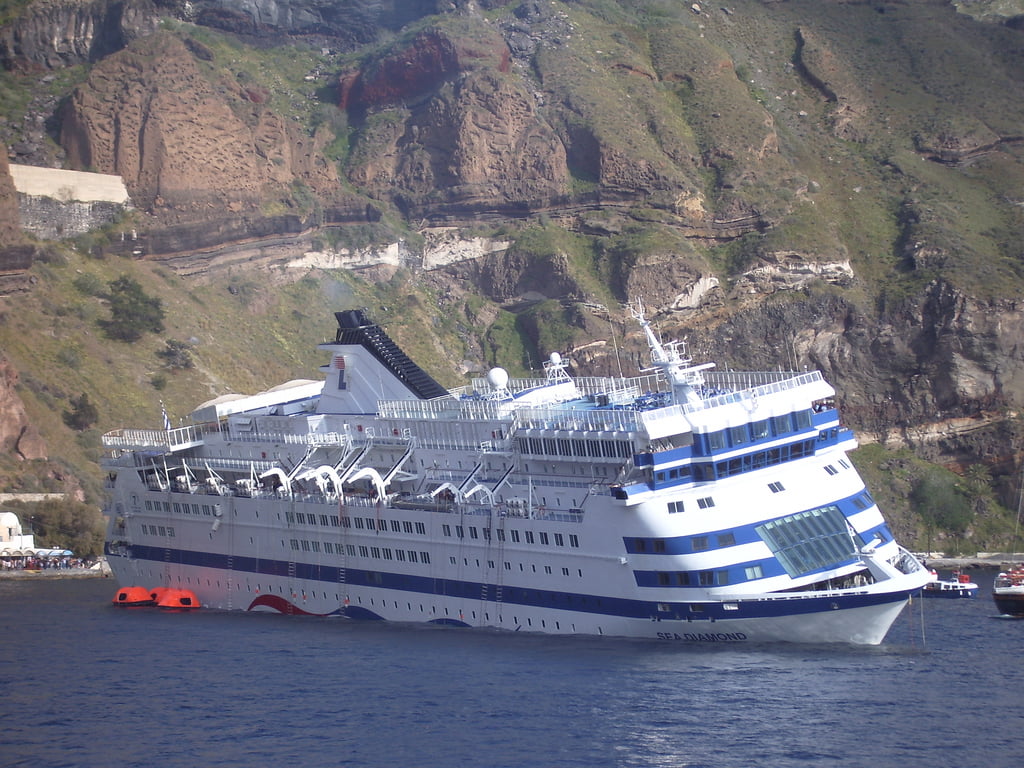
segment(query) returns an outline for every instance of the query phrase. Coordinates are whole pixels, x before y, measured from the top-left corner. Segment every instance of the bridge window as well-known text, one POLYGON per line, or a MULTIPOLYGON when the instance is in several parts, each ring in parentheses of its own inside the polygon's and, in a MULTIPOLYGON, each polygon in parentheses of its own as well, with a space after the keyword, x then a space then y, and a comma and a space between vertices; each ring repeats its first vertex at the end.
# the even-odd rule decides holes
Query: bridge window
POLYGON ((717 431, 706 435, 707 445, 709 451, 715 451, 724 449, 726 446, 726 436, 724 431, 717 431))
POLYGON ((749 438, 746 425, 745 424, 740 426, 730 427, 728 430, 730 441, 733 446, 741 445, 749 442, 749 438))

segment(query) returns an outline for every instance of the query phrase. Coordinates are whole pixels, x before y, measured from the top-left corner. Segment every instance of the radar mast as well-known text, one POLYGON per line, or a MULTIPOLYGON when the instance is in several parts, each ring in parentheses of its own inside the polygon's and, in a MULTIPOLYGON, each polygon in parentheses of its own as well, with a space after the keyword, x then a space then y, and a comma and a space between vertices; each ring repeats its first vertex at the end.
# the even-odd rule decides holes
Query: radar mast
POLYGON ((692 358, 687 354, 685 341, 676 341, 662 342, 655 333, 645 315, 645 311, 641 300, 637 299, 636 304, 629 307, 632 316, 639 323, 645 334, 649 345, 652 367, 641 372, 660 371, 671 385, 673 402, 677 404, 701 405, 702 399, 696 388, 704 386, 703 371, 716 365, 712 362, 691 366, 692 358))

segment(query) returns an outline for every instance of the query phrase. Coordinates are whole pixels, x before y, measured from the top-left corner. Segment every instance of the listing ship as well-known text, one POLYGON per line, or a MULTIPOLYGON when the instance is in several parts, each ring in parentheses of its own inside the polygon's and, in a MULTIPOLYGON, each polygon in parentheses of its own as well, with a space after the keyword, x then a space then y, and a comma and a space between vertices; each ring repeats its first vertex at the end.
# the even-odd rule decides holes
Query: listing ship
POLYGON ((198 407, 182 427, 116 430, 103 436, 109 494, 106 556, 120 584, 191 590, 204 608, 433 623, 549 633, 621 636, 689 643, 790 641, 880 644, 905 604, 929 582, 931 573, 898 543, 847 455, 857 442, 840 420, 832 389, 819 372, 716 372, 714 363, 693 364, 681 342, 661 342, 639 305, 631 310, 651 349, 651 367, 636 377, 573 377, 560 355, 552 353, 541 378, 516 380, 499 367, 461 389, 447 391, 407 357, 380 327, 358 310, 338 311, 335 342, 320 345, 327 359, 319 381, 294 381, 257 395, 220 397, 198 407))

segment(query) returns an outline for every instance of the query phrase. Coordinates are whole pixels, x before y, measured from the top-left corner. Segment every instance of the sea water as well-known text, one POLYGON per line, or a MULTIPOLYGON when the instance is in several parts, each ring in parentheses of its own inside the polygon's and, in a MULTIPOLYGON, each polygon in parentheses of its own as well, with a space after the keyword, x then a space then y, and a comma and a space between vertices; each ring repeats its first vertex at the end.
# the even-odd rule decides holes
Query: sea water
POLYGON ((992 572, 975 572, 982 593, 974 600, 917 600, 901 617, 880 647, 726 644, 684 648, 674 643, 560 636, 211 611, 175 613, 112 606, 115 583, 107 579, 0 580, 0 766, 163 766, 189 768, 227 766, 334 766, 378 768, 617 767, 877 766, 1018 768, 1024 761, 1024 621, 997 617, 990 595, 992 572))

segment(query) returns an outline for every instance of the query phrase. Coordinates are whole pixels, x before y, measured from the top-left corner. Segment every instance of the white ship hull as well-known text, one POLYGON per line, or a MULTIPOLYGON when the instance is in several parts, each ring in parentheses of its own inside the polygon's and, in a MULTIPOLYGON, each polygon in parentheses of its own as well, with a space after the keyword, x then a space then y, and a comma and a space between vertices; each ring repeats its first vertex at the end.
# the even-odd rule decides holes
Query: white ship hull
POLYGON ((688 643, 793 641, 879 644, 909 597, 927 582, 930 574, 896 543, 845 453, 854 443, 827 401, 832 391, 817 374, 766 374, 746 388, 732 373, 711 386, 688 387, 695 368, 666 371, 671 394, 652 395, 656 379, 572 381, 554 358, 546 380, 515 384, 498 375, 476 384, 481 393, 439 393, 434 385, 410 384, 418 375, 377 330, 342 317, 325 384, 307 383, 196 409, 191 427, 168 431, 124 430, 105 436, 111 495, 107 558, 120 584, 187 588, 208 608, 447 624, 549 633, 624 636, 688 643))

